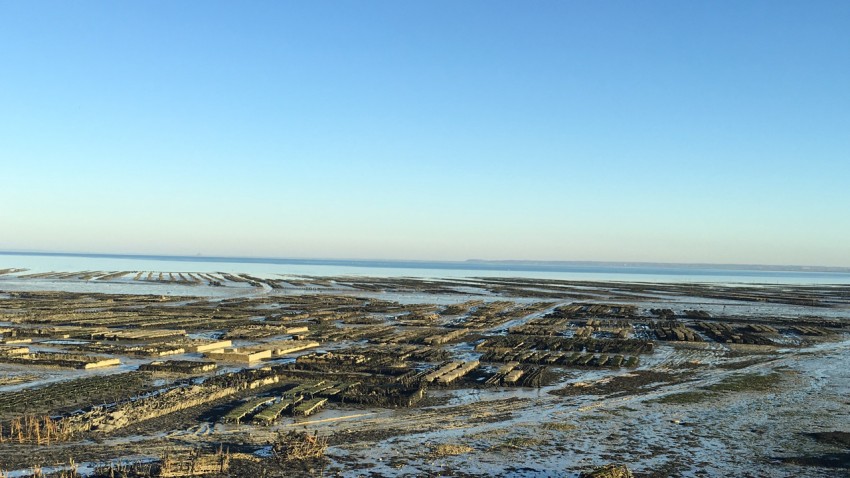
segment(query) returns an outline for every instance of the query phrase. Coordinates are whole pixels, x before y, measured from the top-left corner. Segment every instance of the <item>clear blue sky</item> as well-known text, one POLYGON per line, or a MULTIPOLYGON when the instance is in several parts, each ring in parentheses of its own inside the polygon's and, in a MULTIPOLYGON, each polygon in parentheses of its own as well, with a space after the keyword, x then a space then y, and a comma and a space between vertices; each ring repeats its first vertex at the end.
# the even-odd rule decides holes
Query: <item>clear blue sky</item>
POLYGON ((462 259, 472 258, 850 265, 850 1, 425 1, 73 2, 0 1, 0 250, 357 258, 462 259))

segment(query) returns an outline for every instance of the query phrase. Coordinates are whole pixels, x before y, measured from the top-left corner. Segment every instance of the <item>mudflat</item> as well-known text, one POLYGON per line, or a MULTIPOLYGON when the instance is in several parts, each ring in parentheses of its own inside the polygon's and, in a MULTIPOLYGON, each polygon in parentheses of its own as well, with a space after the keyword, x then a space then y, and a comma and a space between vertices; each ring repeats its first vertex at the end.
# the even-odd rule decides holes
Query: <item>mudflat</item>
POLYGON ((695 476, 839 476, 850 472, 850 285, 741 285, 571 281, 495 278, 426 279, 343 277, 268 277, 248 274, 132 271, 86 271, 31 274, 7 269, 0 285, 0 361, 0 469, 10 476, 573 476, 615 472, 621 464, 638 477, 695 476), (151 284, 169 286, 167 295, 149 293, 151 284), (15 288, 2 286, 14 274, 15 288))

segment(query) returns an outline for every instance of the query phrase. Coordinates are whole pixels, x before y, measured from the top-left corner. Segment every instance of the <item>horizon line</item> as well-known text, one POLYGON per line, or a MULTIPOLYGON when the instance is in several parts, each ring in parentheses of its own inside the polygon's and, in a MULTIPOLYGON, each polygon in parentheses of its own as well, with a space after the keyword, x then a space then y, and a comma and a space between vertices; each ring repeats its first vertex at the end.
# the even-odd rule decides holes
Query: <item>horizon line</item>
POLYGON ((572 260, 495 259, 482 259, 472 258, 461 260, 354 258, 285 257, 203 255, 199 253, 195 255, 136 253, 70 252, 0 250, 0 255, 119 258, 131 259, 172 260, 186 262, 208 260, 215 262, 235 262, 240 261, 261 262, 265 261, 332 262, 343 262, 416 263, 425 264, 429 263, 462 265, 487 264, 493 265, 502 264, 546 266, 569 265, 590 265, 632 267, 636 266, 679 267, 694 268, 698 267, 740 270, 746 268, 765 271, 814 272, 827 272, 850 273, 850 266, 831 266, 776 264, 730 263, 689 262, 639 261, 572 260))

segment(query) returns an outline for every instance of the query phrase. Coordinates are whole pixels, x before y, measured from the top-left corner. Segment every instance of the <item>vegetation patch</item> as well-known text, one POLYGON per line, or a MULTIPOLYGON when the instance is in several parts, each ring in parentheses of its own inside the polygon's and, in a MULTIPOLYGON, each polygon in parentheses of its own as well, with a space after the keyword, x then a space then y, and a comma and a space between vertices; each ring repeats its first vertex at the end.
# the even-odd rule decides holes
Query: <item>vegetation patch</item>
POLYGON ((652 403, 673 404, 690 404, 703 402, 716 396, 721 393, 744 392, 764 392, 773 389, 781 380, 781 374, 776 372, 764 375, 752 374, 736 375, 729 377, 718 383, 698 388, 693 391, 671 394, 651 401, 652 403))
POLYGON ((577 425, 570 423, 553 422, 544 423, 542 428, 547 430, 564 431, 572 431, 577 429, 578 427, 577 425))
POLYGON ((317 432, 313 434, 309 434, 305 432, 290 431, 286 434, 279 432, 275 441, 272 446, 272 454, 279 462, 283 462, 323 458, 328 445, 327 437, 319 436, 317 432))
POLYGON ((633 478, 633 474, 627 467, 623 465, 609 464, 595 469, 592 471, 580 474, 580 478, 633 478))
POLYGON ((850 432, 838 431, 830 431, 828 432, 818 432, 806 433, 806 435, 821 443, 842 447, 850 449, 850 432))
POLYGON ((781 375, 776 372, 765 375, 753 374, 735 375, 715 384, 703 388, 715 392, 764 392, 772 389, 781 381, 781 375))
POLYGON ((543 438, 523 437, 510 437, 493 447, 494 450, 515 449, 527 449, 536 447, 544 443, 543 438))
POLYGON ((440 444, 433 447, 431 451, 431 456, 436 458, 440 457, 453 456, 464 454, 473 451, 472 447, 466 445, 454 444, 440 444))

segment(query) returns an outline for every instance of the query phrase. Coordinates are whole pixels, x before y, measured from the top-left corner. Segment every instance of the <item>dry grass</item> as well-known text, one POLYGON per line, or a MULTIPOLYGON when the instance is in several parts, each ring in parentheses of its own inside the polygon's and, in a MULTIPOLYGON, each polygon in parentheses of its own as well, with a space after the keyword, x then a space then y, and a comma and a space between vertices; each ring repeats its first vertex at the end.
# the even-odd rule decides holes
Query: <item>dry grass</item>
POLYGON ((273 447, 274 456, 280 461, 295 461, 299 460, 320 458, 324 456, 328 441, 327 437, 318 436, 318 431, 312 435, 305 432, 290 431, 287 435, 279 432, 273 447))
POLYGON ((471 440, 482 440, 489 441, 493 439, 493 438, 502 437, 509 434, 509 430, 503 428, 501 429, 494 429, 476 433, 467 436, 471 440))
POLYGON ((454 456, 464 454, 473 451, 472 447, 466 445, 452 444, 440 444, 433 447, 431 451, 431 456, 436 458, 437 457, 454 456))
POLYGON ((713 399, 720 393, 728 393, 765 392, 774 389, 782 380, 781 374, 775 372, 765 375, 750 373, 752 374, 734 375, 726 378, 720 382, 691 391, 672 394, 655 399, 650 402, 666 404, 690 404, 703 402, 713 399))
POLYGON ((500 443, 492 447, 490 451, 507 450, 505 449, 520 450, 529 449, 537 447, 543 444, 546 440, 539 438, 518 436, 516 437, 511 437, 504 440, 500 443))
POLYGON ((570 423, 550 422, 545 424, 541 427, 547 430, 562 431, 572 431, 577 429, 578 427, 577 425, 570 423))

